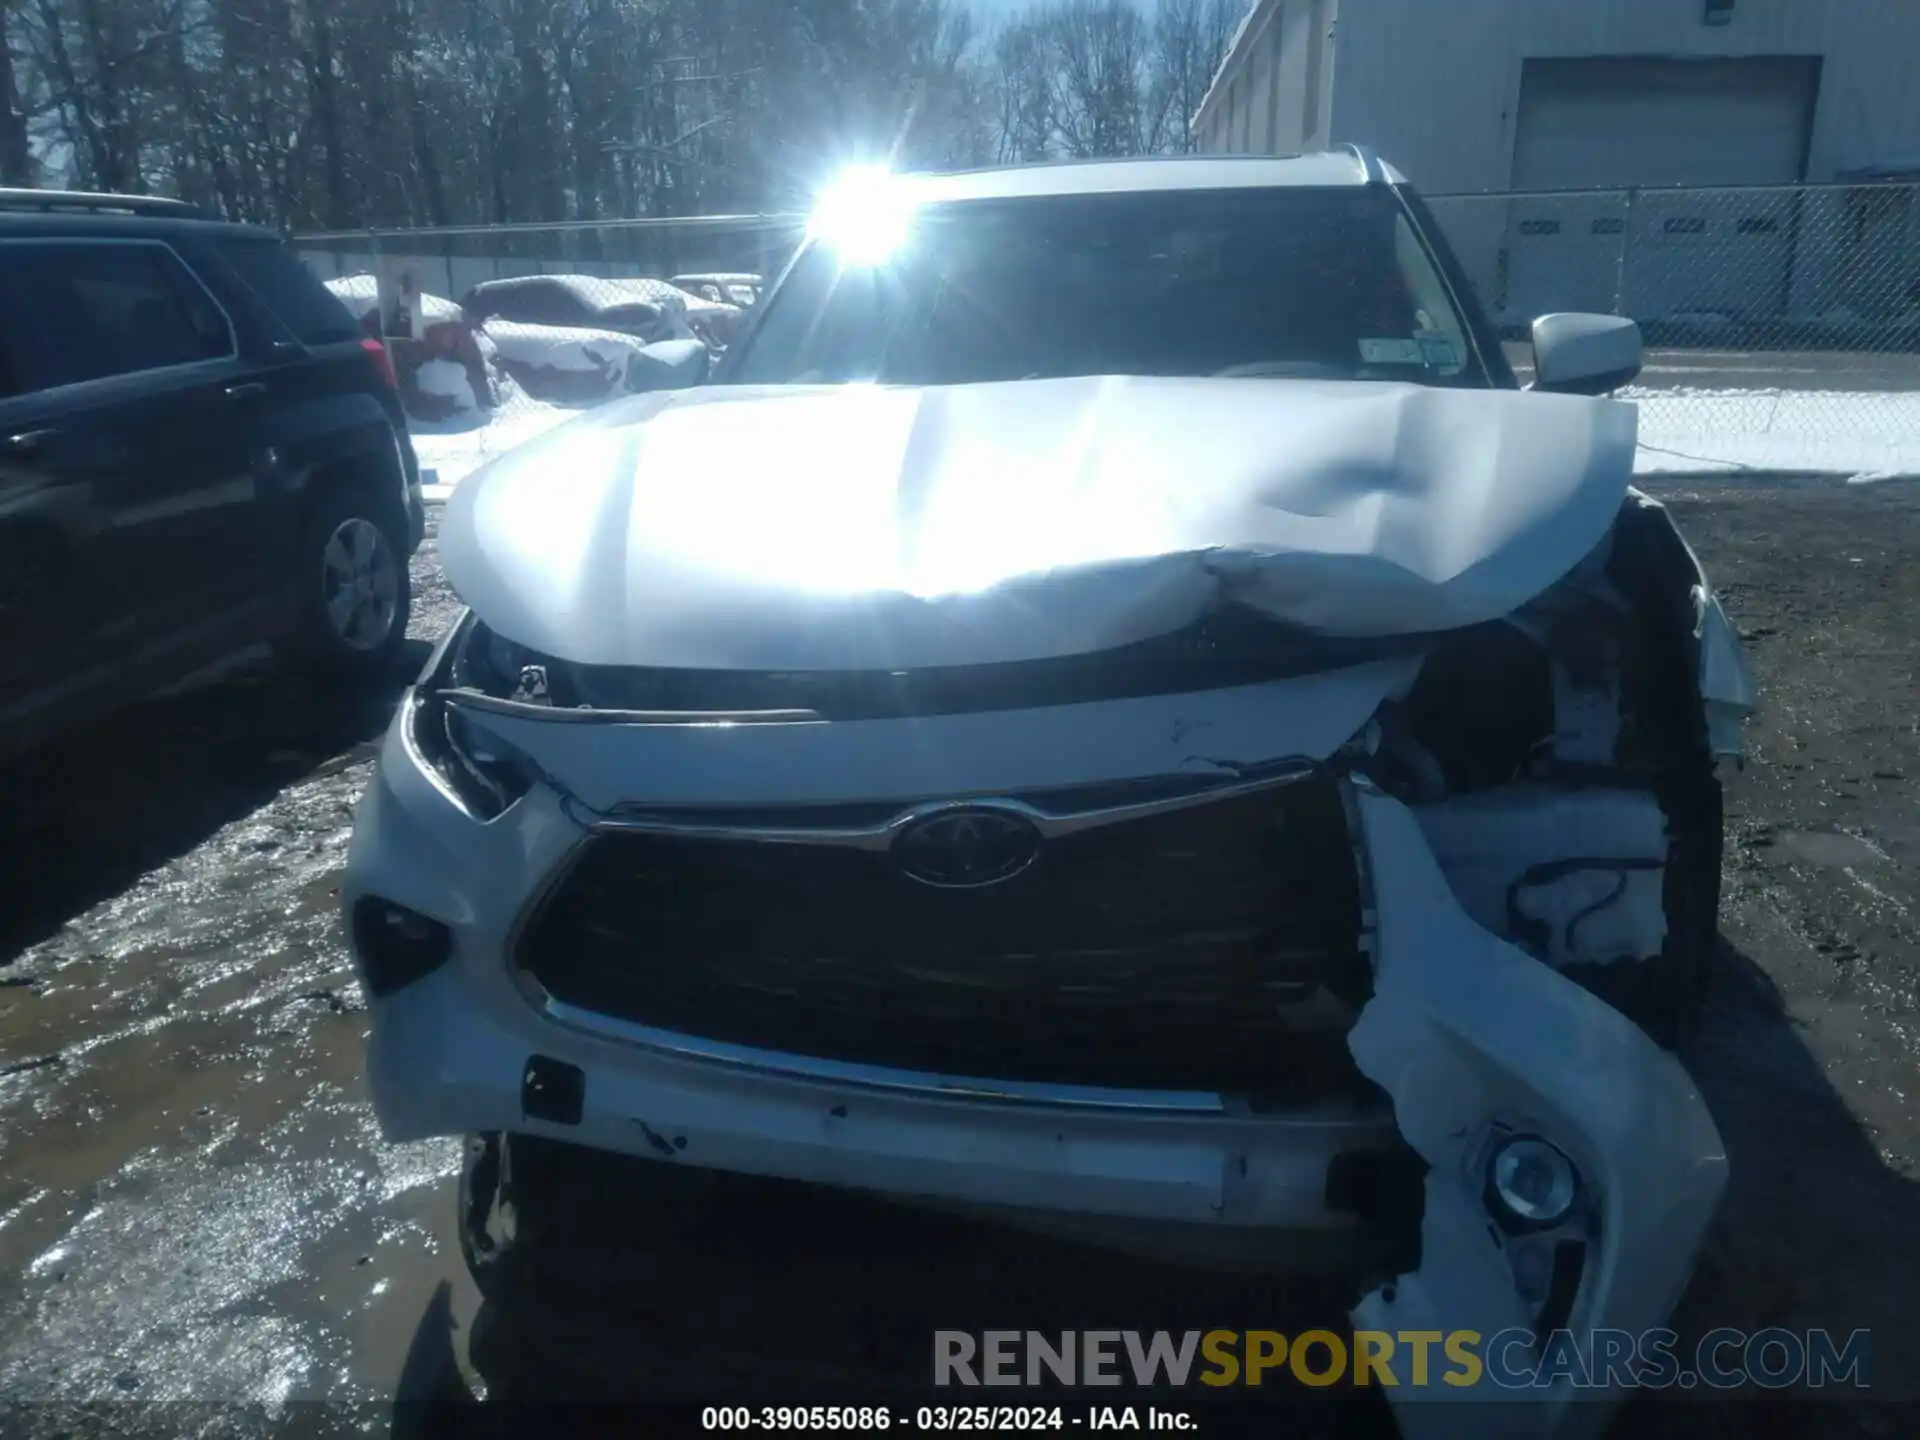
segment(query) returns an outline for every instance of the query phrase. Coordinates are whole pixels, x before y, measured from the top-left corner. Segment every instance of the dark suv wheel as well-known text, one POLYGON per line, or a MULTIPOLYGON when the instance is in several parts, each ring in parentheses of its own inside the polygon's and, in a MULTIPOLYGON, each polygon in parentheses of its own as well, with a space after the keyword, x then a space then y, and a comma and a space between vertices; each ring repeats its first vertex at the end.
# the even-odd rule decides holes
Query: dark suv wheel
POLYGON ((408 522, 397 503, 373 500, 365 487, 348 487, 328 492, 319 502, 303 530, 297 558, 300 616, 294 646, 303 658, 344 679, 374 678, 392 672, 404 643, 411 605, 408 522))

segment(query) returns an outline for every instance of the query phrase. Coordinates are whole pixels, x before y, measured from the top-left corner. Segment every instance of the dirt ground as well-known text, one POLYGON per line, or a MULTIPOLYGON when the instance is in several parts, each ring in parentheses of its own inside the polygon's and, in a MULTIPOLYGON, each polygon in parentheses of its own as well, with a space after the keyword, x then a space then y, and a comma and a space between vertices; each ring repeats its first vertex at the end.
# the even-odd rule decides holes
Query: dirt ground
MULTIPOLYGON (((246 679, 140 709, 0 775, 0 1403, 0 1431, 75 1431, 74 1414, 163 1415, 174 1434, 216 1417, 227 1430, 383 1432, 395 1400, 434 1394, 476 1348, 524 1394, 572 1383, 527 1365, 511 1318, 494 1317, 486 1345, 468 1344, 477 1306, 451 1234, 459 1144, 383 1145, 363 1097, 360 1045, 366 1022, 334 913, 351 812, 396 691, 349 706, 317 707, 278 682, 246 679), (292 1403, 293 1409, 234 1410, 238 1401, 292 1403)), ((1708 1026, 1692 1062, 1730 1149, 1733 1185, 1678 1324, 1687 1332, 1723 1326, 1872 1331, 1874 1404, 1792 1393, 1757 1415, 1673 1395, 1626 1409, 1615 1435, 1912 1434, 1920 1391, 1920 1323, 1907 1300, 1920 1276, 1920 1071, 1920 706, 1920 489, 1742 481, 1657 486, 1709 567, 1748 646, 1765 698, 1748 769, 1730 783, 1724 940, 1708 1026)), ((852 1335, 855 1349, 924 1357, 931 1326, 983 1324, 1043 1302, 1059 1325, 1153 1327, 1142 1297, 1174 1282, 1119 1263, 856 1206, 852 1211, 725 1216, 729 1233, 751 1237, 716 1262, 790 1328, 852 1335)), ((657 1310, 714 1318, 720 1290, 683 1268, 649 1286, 657 1310)), ((415 561, 417 655, 454 613, 428 549, 415 561)), ((1263 1297, 1240 1290, 1217 1303, 1258 1310, 1263 1297)), ((733 1366, 760 1363, 743 1331, 733 1366)))

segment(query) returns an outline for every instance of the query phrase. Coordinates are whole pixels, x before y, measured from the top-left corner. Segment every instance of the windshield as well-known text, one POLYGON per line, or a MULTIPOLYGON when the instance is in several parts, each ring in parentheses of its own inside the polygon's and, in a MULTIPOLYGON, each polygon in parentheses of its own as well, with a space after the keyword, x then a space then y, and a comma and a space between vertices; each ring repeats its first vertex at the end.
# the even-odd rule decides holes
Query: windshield
POLYGON ((1083 195, 958 202, 924 208, 904 243, 884 264, 855 267, 825 242, 810 245, 766 304, 767 314, 726 378, 740 384, 872 382, 929 385, 1103 374, 1377 379, 1482 387, 1489 383, 1430 254, 1393 196, 1378 188, 1290 188, 1083 195))

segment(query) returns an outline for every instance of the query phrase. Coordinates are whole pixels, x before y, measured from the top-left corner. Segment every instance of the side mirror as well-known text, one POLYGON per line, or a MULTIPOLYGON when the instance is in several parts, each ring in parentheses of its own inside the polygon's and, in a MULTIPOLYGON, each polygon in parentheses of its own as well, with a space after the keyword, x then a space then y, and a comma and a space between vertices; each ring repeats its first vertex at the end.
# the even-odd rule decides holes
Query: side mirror
POLYGON ((1532 334, 1536 377, 1532 388, 1541 391, 1594 396, 1603 395, 1627 385, 1641 372, 1644 361, 1642 338, 1637 324, 1630 319, 1598 314, 1564 313, 1544 316, 1533 321, 1532 334))
POLYGON ((661 341, 644 346, 632 355, 626 373, 627 389, 634 393, 691 388, 707 380, 712 358, 706 346, 697 339, 661 341))

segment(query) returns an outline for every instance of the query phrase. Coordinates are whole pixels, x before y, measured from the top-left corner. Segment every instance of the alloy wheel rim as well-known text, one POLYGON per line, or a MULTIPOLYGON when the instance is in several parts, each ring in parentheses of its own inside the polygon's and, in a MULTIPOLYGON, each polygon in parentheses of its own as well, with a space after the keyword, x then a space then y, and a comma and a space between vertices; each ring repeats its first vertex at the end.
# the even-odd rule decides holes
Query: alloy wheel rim
POLYGON ((350 650, 363 653, 379 649, 389 638, 398 612, 399 578, 396 556, 378 526, 363 518, 355 517, 342 521, 330 535, 322 555, 323 603, 330 625, 337 639, 350 650))

